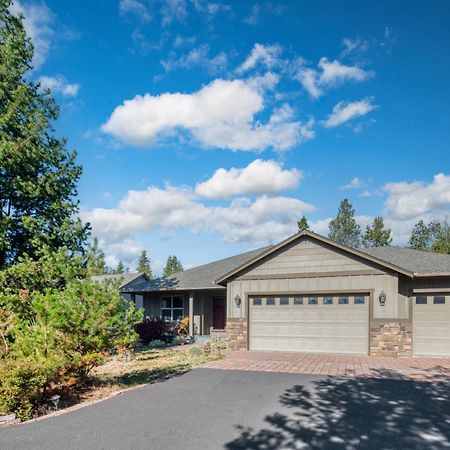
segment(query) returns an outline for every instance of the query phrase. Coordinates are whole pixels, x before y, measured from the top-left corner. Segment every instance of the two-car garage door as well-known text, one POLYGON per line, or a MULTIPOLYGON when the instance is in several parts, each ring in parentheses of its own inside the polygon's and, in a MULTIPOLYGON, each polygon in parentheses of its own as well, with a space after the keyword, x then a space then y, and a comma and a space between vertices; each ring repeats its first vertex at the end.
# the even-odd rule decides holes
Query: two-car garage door
POLYGON ((249 296, 249 349, 254 350, 262 350, 360 354, 367 354, 369 345, 369 295, 365 293, 347 295, 329 293, 331 294, 286 295, 275 296, 269 295, 249 296))

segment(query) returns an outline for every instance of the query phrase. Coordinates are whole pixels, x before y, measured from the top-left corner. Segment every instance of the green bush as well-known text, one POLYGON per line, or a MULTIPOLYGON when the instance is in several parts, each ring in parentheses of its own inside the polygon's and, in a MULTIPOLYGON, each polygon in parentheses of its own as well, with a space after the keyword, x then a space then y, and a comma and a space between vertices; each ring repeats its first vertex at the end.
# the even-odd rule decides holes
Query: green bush
POLYGON ((203 352, 202 348, 201 348, 198 346, 193 346, 189 349, 189 353, 194 356, 198 356, 202 354, 203 352))
POLYGON ((163 348, 167 346, 167 345, 164 341, 158 340, 154 340, 150 342, 149 341, 148 347, 151 348, 163 348))
POLYGON ((7 362, 3 361, 0 367, 0 411, 4 414, 14 412, 19 419, 26 419, 30 417, 34 409, 42 402, 43 396, 43 387, 50 381, 49 372, 45 367, 39 366, 33 362, 24 360, 23 361, 11 360, 7 362))

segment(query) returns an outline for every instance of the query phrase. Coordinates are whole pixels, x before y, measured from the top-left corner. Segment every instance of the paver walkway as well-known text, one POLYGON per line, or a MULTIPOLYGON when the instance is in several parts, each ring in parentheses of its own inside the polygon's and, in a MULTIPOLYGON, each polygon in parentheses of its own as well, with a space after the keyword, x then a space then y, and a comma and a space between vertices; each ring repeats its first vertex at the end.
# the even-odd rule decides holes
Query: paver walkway
POLYGON ((229 351, 224 359, 208 363, 204 367, 217 369, 259 371, 301 374, 340 376, 351 376, 394 379, 409 379, 435 381, 446 379, 450 380, 450 358, 408 357, 395 358, 389 357, 379 357, 304 353, 288 352, 238 351, 229 351))

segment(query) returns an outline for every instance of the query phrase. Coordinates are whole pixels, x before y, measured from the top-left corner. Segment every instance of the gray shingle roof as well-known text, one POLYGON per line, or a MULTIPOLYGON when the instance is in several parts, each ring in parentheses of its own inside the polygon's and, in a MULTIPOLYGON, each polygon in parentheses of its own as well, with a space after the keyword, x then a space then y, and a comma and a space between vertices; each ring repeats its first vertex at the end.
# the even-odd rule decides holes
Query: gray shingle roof
POLYGON ((138 272, 136 273, 113 274, 103 275, 93 275, 91 278, 92 280, 97 282, 112 281, 119 281, 121 282, 120 287, 121 287, 125 286, 141 276, 142 275, 144 275, 143 272, 138 272))
MULTIPOLYGON (((248 252, 176 273, 168 277, 160 278, 143 283, 136 284, 123 288, 122 292, 144 292, 168 290, 211 289, 224 288, 213 282, 225 274, 246 263, 270 248, 269 246, 248 252)), ((367 254, 411 272, 421 274, 429 274, 450 273, 450 255, 440 254, 406 248, 394 247, 380 247, 376 248, 366 248, 361 251, 367 254)), ((101 278, 116 277, 116 275, 106 275, 101 278)))
POLYGON ((141 292, 167 290, 177 290, 200 289, 219 288, 224 289, 213 282, 222 275, 243 264, 268 249, 270 247, 264 247, 228 258, 182 271, 169 276, 134 285, 123 290, 125 292, 141 292))
POLYGON ((429 274, 450 273, 450 255, 435 253, 407 248, 393 247, 375 247, 373 248, 366 248, 362 250, 370 255, 418 274, 429 274))

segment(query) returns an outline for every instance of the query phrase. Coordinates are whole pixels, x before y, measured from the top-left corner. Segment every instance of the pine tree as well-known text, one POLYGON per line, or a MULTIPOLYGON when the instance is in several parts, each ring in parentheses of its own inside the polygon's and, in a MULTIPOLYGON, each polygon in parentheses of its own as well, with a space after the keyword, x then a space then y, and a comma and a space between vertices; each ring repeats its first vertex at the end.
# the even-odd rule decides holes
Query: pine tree
POLYGON ((163 272, 163 276, 168 276, 174 273, 185 270, 184 269, 182 264, 175 255, 168 257, 163 272))
POLYGON ((76 163, 76 152, 67 150, 66 140, 55 138, 53 124, 58 117, 59 111, 49 92, 42 93, 38 84, 30 80, 27 74, 32 67, 33 46, 24 29, 22 17, 12 16, 9 10, 11 0, 0 0, 0 204, 0 268, 17 262, 24 252, 34 258, 44 244, 53 250, 66 245, 71 252, 82 252, 89 228, 78 219, 77 184, 83 170, 76 163))
POLYGON ((384 229, 384 223, 383 218, 377 215, 374 219, 371 225, 366 227, 365 233, 363 237, 363 245, 366 247, 377 247, 388 246, 392 243, 391 230, 389 229, 384 229))
POLYGON ((98 240, 95 236, 92 243, 88 248, 86 257, 87 261, 86 266, 88 275, 100 275, 108 273, 108 268, 105 261, 105 255, 103 251, 99 246, 98 240))
POLYGON ((119 261, 119 262, 113 272, 116 274, 122 274, 126 273, 126 269, 122 261, 119 261))
POLYGON ((358 248, 361 244, 361 229, 354 218, 354 209, 348 199, 344 199, 340 205, 336 217, 330 221, 329 228, 330 229, 329 238, 337 242, 348 246, 358 248))
POLYGON ((432 233, 430 228, 422 219, 416 223, 411 233, 411 236, 409 242, 409 247, 414 248, 412 249, 426 250, 430 248, 430 242, 432 233))
POLYGON ((303 215, 299 221, 297 223, 298 227, 298 231, 304 231, 309 230, 309 224, 307 219, 306 216, 303 215))
POLYGON ((149 279, 153 279, 153 276, 150 263, 150 259, 147 255, 147 254, 146 250, 143 250, 140 256, 137 269, 138 272, 142 272, 146 274, 147 275, 149 279))

